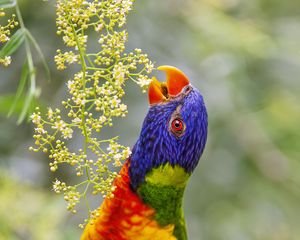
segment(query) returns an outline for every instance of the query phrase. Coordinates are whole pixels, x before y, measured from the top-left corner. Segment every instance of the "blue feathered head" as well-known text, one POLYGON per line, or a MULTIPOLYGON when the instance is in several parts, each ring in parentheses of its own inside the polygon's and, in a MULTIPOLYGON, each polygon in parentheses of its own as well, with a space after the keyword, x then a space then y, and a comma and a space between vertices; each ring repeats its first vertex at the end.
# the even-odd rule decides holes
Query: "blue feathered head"
POLYGON ((207 113, 203 98, 199 91, 189 83, 188 79, 179 69, 169 66, 162 66, 157 69, 167 72, 167 82, 161 83, 154 78, 149 87, 149 96, 150 108, 144 120, 140 136, 133 149, 130 159, 130 166, 129 171, 132 188, 135 189, 143 182, 146 174, 152 169, 164 164, 169 163, 173 166, 178 165, 185 169, 186 173, 191 173, 196 167, 205 147, 207 136, 207 113))

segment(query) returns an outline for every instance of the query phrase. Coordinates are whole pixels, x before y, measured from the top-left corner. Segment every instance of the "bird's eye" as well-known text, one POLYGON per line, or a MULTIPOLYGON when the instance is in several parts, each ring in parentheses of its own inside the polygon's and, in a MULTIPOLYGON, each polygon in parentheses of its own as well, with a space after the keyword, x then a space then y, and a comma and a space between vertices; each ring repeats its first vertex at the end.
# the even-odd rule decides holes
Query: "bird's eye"
POLYGON ((172 120, 171 125, 171 131, 178 136, 182 134, 183 132, 185 127, 184 124, 183 120, 179 118, 176 118, 172 120))

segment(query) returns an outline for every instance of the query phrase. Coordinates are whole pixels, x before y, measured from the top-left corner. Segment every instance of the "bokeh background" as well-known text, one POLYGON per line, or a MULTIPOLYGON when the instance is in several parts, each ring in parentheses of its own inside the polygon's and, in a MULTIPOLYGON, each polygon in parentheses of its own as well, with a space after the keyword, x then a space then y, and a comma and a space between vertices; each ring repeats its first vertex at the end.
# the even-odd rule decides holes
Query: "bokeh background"
MULTIPOLYGON (((198 167, 194 173, 186 191, 184 206, 190 240, 298 240, 300 235, 300 53, 300 1, 264 0, 157 0, 137 1, 128 21, 129 38, 128 49, 141 48, 159 65, 170 64, 182 69, 205 97, 209 115, 209 135, 206 149, 198 167)), ((14 57, 11 68, 0 69, 0 239, 7 240, 58 240, 79 239, 81 230, 76 226, 83 220, 85 211, 75 215, 67 213, 62 197, 51 191, 51 183, 55 177, 48 169, 48 160, 42 155, 28 152, 28 148, 32 143, 32 127, 30 123, 16 124, 17 115, 7 119, 6 114, 11 102, 7 96, 13 95, 17 88, 24 52, 20 51, 14 57)), ((72 70, 58 73, 53 62, 56 49, 62 46, 62 42, 55 34, 55 1, 21 0, 20 5, 26 24, 38 41, 46 57, 52 72, 52 81, 48 83, 42 73, 38 75, 38 84, 41 89, 40 103, 56 107, 64 97, 67 79, 72 70)), ((134 83, 128 83, 125 102, 129 105, 129 116, 122 121, 117 121, 113 129, 106 133, 110 135, 121 135, 121 143, 132 146, 137 139, 143 118, 148 108, 147 98, 134 83)), ((160 72, 154 72, 162 81, 164 77, 160 72)), ((38 59, 36 65, 42 66, 38 59)))

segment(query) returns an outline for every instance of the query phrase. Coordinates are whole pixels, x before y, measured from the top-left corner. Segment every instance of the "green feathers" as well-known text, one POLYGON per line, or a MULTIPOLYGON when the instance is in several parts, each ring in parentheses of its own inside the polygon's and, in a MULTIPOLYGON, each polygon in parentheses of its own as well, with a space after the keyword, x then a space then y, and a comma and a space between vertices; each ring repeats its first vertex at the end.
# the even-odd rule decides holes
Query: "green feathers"
POLYGON ((173 168, 168 162, 167 164, 159 166, 159 167, 152 170, 151 172, 146 175, 145 180, 148 183, 154 184, 158 184, 164 186, 172 186, 181 188, 185 188, 188 178, 189 180, 190 174, 186 172, 183 168, 177 165, 176 164, 173 168))
POLYGON ((191 174, 186 173, 184 169, 178 166, 173 167, 169 164, 166 164, 154 169, 149 173, 145 176, 145 181, 138 189, 138 193, 145 203, 150 206, 156 210, 155 219, 163 226, 170 224, 174 224, 175 226, 174 234, 178 240, 185 240, 187 239, 185 223, 183 215, 182 205, 182 201, 185 188, 187 181, 191 174))

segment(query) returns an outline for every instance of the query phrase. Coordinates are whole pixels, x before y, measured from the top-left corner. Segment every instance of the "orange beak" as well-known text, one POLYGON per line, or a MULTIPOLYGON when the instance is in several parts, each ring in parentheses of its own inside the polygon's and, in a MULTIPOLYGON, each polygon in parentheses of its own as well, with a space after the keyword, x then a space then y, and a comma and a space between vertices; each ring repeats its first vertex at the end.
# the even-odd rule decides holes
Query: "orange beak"
POLYGON ((149 86, 148 95, 150 105, 160 103, 168 100, 170 96, 176 96, 181 92, 184 87, 190 84, 189 80, 183 72, 176 68, 171 66, 168 66, 164 65, 166 66, 161 66, 157 68, 158 70, 165 71, 167 76, 167 81, 161 83, 154 77, 153 76, 152 81, 149 86))

